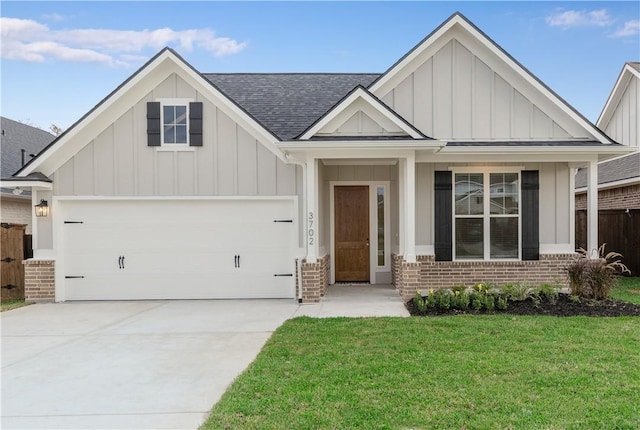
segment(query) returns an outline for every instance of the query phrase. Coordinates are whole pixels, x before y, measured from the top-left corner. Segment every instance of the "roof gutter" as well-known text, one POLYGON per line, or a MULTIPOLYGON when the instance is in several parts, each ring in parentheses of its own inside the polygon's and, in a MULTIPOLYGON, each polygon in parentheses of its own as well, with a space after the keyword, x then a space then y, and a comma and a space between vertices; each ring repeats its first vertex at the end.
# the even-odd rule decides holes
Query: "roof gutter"
POLYGON ((431 149, 439 149, 446 146, 446 142, 432 139, 413 139, 411 140, 307 140, 283 141, 275 144, 276 146, 284 150, 314 150, 321 149, 325 150, 330 149, 431 149))

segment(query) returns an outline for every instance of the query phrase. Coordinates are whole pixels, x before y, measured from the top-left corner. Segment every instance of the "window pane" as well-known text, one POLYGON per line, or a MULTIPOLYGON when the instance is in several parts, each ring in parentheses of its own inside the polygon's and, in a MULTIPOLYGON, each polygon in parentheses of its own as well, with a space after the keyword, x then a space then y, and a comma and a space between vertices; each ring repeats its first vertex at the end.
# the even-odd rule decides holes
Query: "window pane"
POLYGON ((165 125, 164 128, 164 143, 175 143, 175 127, 170 125, 165 125))
POLYGON ((175 106, 176 116, 176 121, 175 119, 176 124, 181 124, 186 126, 187 123, 186 106, 175 106))
POLYGON ((518 178, 518 173, 492 173, 490 176, 490 210, 491 214, 518 214, 519 189, 518 178))
POLYGON ((457 218, 455 221, 455 235, 456 259, 484 259, 483 225, 483 218, 457 218))
POLYGON ((490 258, 518 258, 518 217, 492 217, 490 220, 490 258))
POLYGON ((187 126, 185 125, 177 125, 175 128, 176 133, 175 142, 176 143, 187 143, 187 126))
POLYGON ((455 175, 455 213, 458 215, 474 215, 483 214, 483 173, 473 174, 464 173, 455 175))
POLYGON ((174 122, 175 116, 174 106, 164 106, 163 108, 163 112, 164 124, 171 124, 174 122))
POLYGON ((377 266, 385 266, 385 254, 384 231, 384 187, 377 187, 377 245, 378 243, 377 252, 377 266))

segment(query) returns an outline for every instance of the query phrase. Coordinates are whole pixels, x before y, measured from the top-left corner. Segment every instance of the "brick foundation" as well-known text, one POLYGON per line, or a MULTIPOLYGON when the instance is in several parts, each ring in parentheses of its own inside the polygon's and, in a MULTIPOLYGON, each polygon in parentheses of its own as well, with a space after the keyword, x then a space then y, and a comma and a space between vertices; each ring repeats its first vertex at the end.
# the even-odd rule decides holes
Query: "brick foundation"
MULTIPOLYGON (((617 209, 640 209, 640 184, 633 185, 603 190, 598 191, 598 210, 617 209)), ((575 196, 575 204, 576 210, 587 210, 587 193, 580 193, 575 196)))
POLYGON ((449 288, 456 285, 472 286, 478 283, 487 282, 501 284, 525 281, 535 285, 543 283, 550 283, 559 284, 566 287, 568 283, 564 268, 575 258, 575 254, 544 254, 536 261, 499 261, 477 262, 453 261, 435 261, 434 256, 418 256, 417 263, 409 263, 402 261, 397 270, 394 265, 394 284, 399 291, 404 301, 410 300, 419 289, 423 290, 431 288, 449 288))
POLYGON ((329 255, 325 255, 324 257, 320 258, 314 263, 309 263, 303 260, 301 264, 302 280, 302 299, 303 303, 317 303, 326 294, 329 278, 329 255))
POLYGON ((25 300, 36 302, 53 302, 55 299, 55 260, 40 260, 30 259, 23 261, 25 272, 25 300))

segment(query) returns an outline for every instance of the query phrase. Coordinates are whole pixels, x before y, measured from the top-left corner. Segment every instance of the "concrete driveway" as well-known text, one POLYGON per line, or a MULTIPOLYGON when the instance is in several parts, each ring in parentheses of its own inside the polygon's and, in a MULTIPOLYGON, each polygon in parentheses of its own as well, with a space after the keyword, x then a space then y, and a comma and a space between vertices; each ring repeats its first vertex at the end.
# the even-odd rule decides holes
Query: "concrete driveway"
POLYGON ((57 429, 62 428, 196 428, 204 421, 209 410, 230 384, 253 360, 273 331, 287 319, 293 316, 300 306, 292 300, 166 301, 38 304, 1 314, 2 332, 2 381, 2 429, 27 428, 57 429))

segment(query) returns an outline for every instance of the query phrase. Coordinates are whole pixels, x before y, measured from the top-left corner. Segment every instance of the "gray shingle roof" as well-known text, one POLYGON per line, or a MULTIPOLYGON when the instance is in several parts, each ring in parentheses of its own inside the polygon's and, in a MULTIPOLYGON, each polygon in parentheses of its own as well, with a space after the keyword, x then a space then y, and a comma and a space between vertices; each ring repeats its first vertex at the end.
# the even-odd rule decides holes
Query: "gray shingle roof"
POLYGON ((21 148, 26 150, 26 162, 31 159, 30 154, 36 155, 55 138, 55 136, 41 129, 24 124, 4 117, 0 117, 0 134, 1 152, 0 175, 3 177, 9 177, 18 171, 22 167, 21 152, 21 148))
MULTIPOLYGON (((640 151, 620 158, 598 164, 598 180, 599 184, 603 184, 633 178, 640 178, 640 151)), ((587 169, 579 169, 575 178, 575 188, 587 187, 587 169)))
POLYGON ((351 74, 305 73, 264 74, 258 73, 242 74, 203 74, 211 82, 280 139, 286 140, 295 138, 339 101, 357 85, 367 86, 381 75, 377 74, 351 74))

